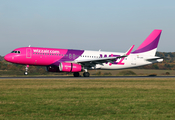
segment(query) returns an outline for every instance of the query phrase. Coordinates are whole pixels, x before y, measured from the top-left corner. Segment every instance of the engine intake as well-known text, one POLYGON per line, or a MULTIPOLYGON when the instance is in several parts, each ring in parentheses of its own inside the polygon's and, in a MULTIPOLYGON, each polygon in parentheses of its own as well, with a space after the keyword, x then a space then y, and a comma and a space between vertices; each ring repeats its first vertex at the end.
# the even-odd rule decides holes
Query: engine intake
POLYGON ((65 63, 63 62, 59 64, 59 70, 63 72, 81 72, 82 70, 82 66, 78 64, 72 63, 65 63))

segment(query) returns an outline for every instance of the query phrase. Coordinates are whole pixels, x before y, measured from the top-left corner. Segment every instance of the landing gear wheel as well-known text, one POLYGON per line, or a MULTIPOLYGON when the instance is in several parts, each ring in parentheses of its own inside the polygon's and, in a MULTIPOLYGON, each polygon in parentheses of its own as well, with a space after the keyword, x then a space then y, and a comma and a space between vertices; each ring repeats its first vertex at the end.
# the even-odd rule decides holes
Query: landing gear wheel
POLYGON ((28 72, 26 71, 25 70, 24 75, 28 75, 28 72))
POLYGON ((80 77, 79 72, 75 72, 73 73, 74 77, 79 77, 79 75, 80 77))
POLYGON ((29 66, 30 65, 26 65, 24 75, 28 75, 28 71, 27 73, 29 66))
POLYGON ((84 72, 83 75, 85 77, 89 77, 90 75, 90 73, 88 72, 84 72))

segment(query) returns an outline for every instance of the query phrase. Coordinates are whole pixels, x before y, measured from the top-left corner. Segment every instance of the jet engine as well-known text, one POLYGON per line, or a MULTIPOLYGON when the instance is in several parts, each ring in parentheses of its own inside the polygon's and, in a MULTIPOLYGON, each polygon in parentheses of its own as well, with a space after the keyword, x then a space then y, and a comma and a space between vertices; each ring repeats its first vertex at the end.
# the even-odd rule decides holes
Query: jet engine
POLYGON ((72 63, 67 63, 63 62, 59 64, 59 71, 66 72, 81 72, 82 70, 82 66, 78 64, 72 63))

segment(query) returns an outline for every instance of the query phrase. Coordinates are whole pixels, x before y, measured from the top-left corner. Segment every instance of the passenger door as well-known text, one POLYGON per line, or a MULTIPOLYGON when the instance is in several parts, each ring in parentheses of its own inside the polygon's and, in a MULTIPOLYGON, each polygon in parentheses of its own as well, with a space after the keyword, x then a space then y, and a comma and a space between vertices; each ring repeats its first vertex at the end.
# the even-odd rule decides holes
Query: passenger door
POLYGON ((26 58, 31 58, 32 54, 31 48, 26 48, 26 58))

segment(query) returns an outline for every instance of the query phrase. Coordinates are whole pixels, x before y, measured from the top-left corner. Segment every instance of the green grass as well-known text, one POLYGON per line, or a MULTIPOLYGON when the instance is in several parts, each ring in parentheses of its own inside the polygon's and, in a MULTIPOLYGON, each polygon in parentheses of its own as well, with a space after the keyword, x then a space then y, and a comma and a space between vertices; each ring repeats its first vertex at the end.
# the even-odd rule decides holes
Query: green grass
POLYGON ((85 80, 67 79, 63 80, 55 79, 47 80, 49 79, 37 80, 39 79, 33 80, 0 80, 0 119, 6 120, 11 119, 65 119, 69 120, 70 119, 99 119, 110 120, 123 119, 127 120, 134 119, 132 120, 139 119, 156 119, 160 120, 171 119, 169 120, 175 119, 175 79, 155 79, 149 78, 151 79, 95 79, 85 80))

